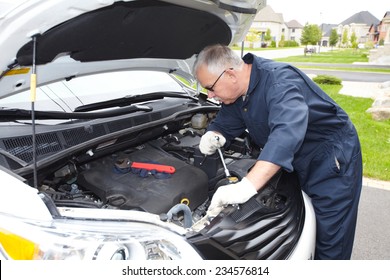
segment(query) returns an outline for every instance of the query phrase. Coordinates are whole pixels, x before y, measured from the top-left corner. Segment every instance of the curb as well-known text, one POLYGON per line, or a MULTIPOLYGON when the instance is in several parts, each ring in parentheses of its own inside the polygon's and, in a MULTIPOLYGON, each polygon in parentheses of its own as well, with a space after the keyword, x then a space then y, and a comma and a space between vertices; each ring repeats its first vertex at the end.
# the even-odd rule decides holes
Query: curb
POLYGON ((390 181, 382 181, 374 179, 370 179, 370 178, 363 177, 363 186, 370 187, 378 188, 381 189, 390 191, 390 181))

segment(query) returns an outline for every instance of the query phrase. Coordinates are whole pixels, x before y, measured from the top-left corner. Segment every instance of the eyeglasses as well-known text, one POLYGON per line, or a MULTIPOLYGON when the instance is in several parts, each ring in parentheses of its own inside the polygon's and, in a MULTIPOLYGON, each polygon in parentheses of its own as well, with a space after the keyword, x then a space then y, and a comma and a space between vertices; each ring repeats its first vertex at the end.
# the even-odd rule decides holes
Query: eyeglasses
POLYGON ((212 86, 208 87, 204 87, 204 90, 205 88, 208 92, 209 91, 213 92, 214 90, 214 88, 216 84, 218 81, 227 70, 233 70, 233 68, 227 68, 229 69, 225 69, 218 77, 215 81, 212 86))

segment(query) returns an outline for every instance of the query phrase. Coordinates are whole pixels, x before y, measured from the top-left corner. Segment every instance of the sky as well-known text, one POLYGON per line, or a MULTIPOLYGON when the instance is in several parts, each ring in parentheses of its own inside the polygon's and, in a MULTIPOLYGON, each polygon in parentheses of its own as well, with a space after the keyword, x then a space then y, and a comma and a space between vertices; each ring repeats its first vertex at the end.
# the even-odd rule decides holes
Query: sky
POLYGON ((285 22, 296 19, 300 24, 305 25, 306 23, 315 24, 327 23, 332 24, 338 24, 359 12, 364 11, 368 11, 379 20, 382 20, 386 11, 390 11, 390 5, 388 1, 378 0, 324 0, 320 1, 316 0, 266 0, 268 5, 277 13, 282 13, 285 22))

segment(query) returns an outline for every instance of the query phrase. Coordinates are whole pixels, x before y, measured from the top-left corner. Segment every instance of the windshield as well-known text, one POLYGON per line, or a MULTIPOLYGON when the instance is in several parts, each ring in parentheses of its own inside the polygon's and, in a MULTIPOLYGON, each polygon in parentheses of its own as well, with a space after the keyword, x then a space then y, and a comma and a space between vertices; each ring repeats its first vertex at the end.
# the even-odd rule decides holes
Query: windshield
MULTIPOLYGON (((180 84, 166 73, 147 71, 122 71, 118 72, 103 73, 74 78, 67 81, 65 80, 53 83, 37 88, 35 110, 40 111, 50 111, 73 112, 75 108, 83 105, 110 100, 127 96, 144 94, 155 92, 184 92, 180 84)), ((7 108, 14 108, 31 110, 30 91, 25 91, 17 94, 0 100, 0 107, 7 108)))

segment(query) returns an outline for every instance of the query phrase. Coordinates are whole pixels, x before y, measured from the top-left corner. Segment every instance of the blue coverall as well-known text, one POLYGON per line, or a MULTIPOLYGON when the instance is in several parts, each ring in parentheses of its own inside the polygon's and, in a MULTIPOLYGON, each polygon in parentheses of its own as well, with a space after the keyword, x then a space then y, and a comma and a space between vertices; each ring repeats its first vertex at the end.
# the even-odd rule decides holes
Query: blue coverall
POLYGON ((253 141, 263 149, 257 159, 267 161, 280 166, 288 172, 296 171, 302 188, 311 198, 316 213, 317 231, 315 259, 350 259, 353 245, 359 201, 362 184, 362 162, 360 145, 357 133, 346 112, 337 105, 328 95, 300 70, 290 65, 258 57, 249 53, 243 57, 244 62, 252 65, 249 87, 245 99, 239 98, 232 104, 222 106, 215 120, 209 125, 208 130, 213 130, 221 132, 227 140, 227 146, 233 138, 240 136, 247 129, 253 141))

